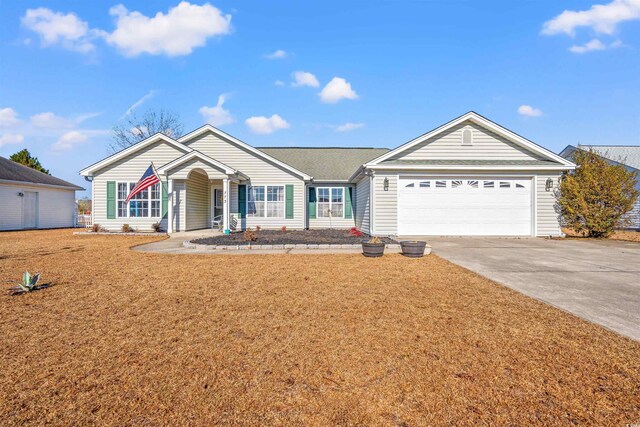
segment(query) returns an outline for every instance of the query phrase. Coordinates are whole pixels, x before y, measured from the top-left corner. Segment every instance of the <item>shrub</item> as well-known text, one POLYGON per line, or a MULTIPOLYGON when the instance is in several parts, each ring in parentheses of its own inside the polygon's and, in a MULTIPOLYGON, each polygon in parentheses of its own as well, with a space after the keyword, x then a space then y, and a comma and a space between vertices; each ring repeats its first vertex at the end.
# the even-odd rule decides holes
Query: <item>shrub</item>
POLYGON ((352 227, 349 231, 349 235, 352 236, 356 237, 360 237, 364 234, 355 227, 352 227))
POLYGON ((368 243, 375 244, 381 244, 382 242, 380 238, 376 236, 372 236, 368 242, 368 243))
POLYGON ((257 229, 255 232, 249 228, 247 228, 244 233, 244 236, 245 240, 249 242, 253 242, 257 241, 258 236, 257 233, 257 229))
POLYGON ((566 226, 588 237, 607 237, 618 227, 626 225, 628 219, 622 217, 632 209, 639 193, 634 187, 637 179, 637 173, 628 171, 621 164, 611 164, 592 150, 578 149, 573 153, 573 160, 577 166, 576 170, 565 173, 559 186, 558 203, 559 211, 566 226))
POLYGON ((287 231, 287 227, 286 226, 282 226, 280 230, 282 231, 280 232, 284 232, 283 233, 287 231))
POLYGON ((157 223, 152 224, 152 230, 155 232, 160 232, 161 230, 161 226, 159 222, 155 222, 157 223))
POLYGON ((259 225, 257 225, 255 229, 256 232, 260 232, 261 230, 261 226, 259 225))
POLYGON ((121 228, 121 231, 125 233, 133 232, 135 231, 133 227, 132 227, 128 224, 123 224, 121 228))
POLYGON ((95 232, 102 232, 106 230, 99 224, 95 223, 94 223, 92 226, 92 231, 95 232))

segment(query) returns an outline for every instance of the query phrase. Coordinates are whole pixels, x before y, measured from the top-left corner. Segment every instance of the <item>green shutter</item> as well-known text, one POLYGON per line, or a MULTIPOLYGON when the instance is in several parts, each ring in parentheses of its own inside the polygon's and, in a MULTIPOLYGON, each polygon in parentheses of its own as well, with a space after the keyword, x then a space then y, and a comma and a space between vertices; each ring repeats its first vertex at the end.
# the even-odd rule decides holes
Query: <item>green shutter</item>
POLYGON ((116 181, 107 181, 107 219, 116 219, 116 181))
POLYGON ((246 214, 247 198, 247 186, 245 185, 238 185, 238 205, 240 218, 245 218, 246 214))
POLYGON ((161 193, 162 197, 161 206, 162 211, 161 216, 163 218, 167 215, 168 211, 168 193, 167 182, 166 180, 161 182, 161 193))
POLYGON ((285 190, 285 200, 286 204, 285 209, 285 219, 294 219, 294 185, 286 185, 285 190))
POLYGON ((316 189, 313 187, 309 187, 308 196, 308 215, 310 219, 316 219, 316 189))
POLYGON ((352 217, 352 187, 345 187, 345 218, 347 219, 351 219, 352 217))

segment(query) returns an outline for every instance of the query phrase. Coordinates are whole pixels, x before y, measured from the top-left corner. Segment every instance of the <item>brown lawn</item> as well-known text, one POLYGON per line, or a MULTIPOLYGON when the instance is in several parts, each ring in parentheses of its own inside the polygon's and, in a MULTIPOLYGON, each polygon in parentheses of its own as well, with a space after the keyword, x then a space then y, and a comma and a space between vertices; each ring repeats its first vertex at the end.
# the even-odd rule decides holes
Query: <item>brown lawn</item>
POLYGON ((0 234, 0 279, 17 278, 23 270, 39 271, 54 287, 28 295, 11 297, 3 284, 0 307, 0 425, 288 425, 622 425, 640 422, 640 344, 514 292, 434 256, 416 260, 393 255, 371 260, 358 255, 263 255, 235 256, 146 254, 127 249, 132 245, 152 241, 151 237, 103 236, 73 236, 69 230, 0 234))
MULTIPOLYGON (((616 230, 607 238, 610 240, 615 240, 635 242, 640 242, 640 231, 628 230, 616 230)), ((578 233, 571 229, 563 228, 562 230, 568 237, 575 238, 585 238, 582 234, 578 233)))

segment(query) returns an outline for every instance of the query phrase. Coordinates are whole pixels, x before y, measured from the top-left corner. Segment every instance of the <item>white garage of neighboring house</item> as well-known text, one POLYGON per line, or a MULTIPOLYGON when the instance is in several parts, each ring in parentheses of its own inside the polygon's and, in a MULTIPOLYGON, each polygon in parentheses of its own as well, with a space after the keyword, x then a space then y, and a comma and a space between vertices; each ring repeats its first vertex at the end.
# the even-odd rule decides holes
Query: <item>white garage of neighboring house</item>
POLYGON ((0 156, 0 230, 11 230, 73 227, 76 222, 77 210, 75 198, 75 192, 83 188, 63 180, 22 165, 0 156))

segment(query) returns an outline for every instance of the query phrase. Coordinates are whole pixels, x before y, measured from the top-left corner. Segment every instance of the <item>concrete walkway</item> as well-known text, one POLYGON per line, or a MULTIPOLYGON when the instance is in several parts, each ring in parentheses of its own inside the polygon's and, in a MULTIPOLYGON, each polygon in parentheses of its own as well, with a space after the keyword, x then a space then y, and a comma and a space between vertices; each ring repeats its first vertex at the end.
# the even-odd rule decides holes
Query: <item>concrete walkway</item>
POLYGON ((428 240, 437 255, 529 296, 533 297, 627 336, 640 341, 640 243, 605 240, 560 239, 556 240, 537 238, 509 239, 501 238, 434 238, 428 240))

